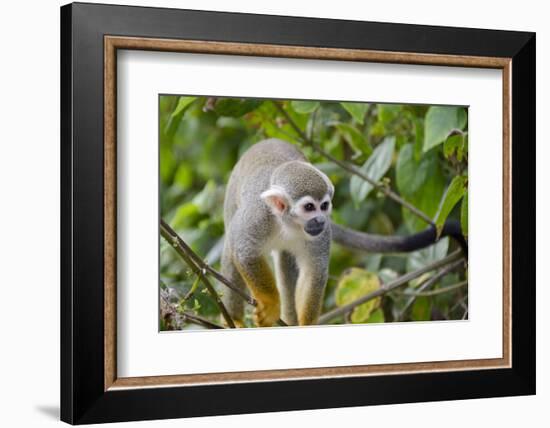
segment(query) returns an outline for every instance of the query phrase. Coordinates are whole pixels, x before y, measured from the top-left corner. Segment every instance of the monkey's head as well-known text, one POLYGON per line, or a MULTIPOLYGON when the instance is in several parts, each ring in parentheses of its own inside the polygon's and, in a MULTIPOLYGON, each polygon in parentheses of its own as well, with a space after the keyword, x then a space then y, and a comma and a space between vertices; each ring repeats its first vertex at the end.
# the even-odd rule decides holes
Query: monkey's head
POLYGON ((334 192, 334 187, 328 177, 322 172, 311 164, 301 161, 289 161, 276 168, 271 177, 270 188, 262 193, 261 197, 274 215, 282 221, 284 226, 295 231, 303 231, 309 239, 319 235, 330 226, 330 216, 332 208, 331 200, 334 192))

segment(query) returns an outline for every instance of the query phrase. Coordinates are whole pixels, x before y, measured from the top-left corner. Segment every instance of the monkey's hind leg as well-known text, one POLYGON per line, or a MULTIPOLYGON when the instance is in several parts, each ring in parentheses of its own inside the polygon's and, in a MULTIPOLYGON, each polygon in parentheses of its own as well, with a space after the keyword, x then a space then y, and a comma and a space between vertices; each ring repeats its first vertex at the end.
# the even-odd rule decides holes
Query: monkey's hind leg
POLYGON ((257 326, 262 327, 268 327, 274 325, 280 316, 280 304, 279 295, 273 274, 267 262, 263 256, 254 255, 243 257, 239 257, 238 251, 234 258, 234 262, 241 275, 257 302, 254 312, 254 320, 257 326))
POLYGON ((296 284, 299 272, 295 257, 291 254, 285 251, 274 252, 273 255, 275 271, 277 286, 279 290, 281 302, 281 312, 282 320, 289 325, 298 325, 295 301, 295 296, 296 284))
MULTIPOLYGON (((221 298, 236 326, 239 327, 244 327, 244 299, 232 290, 227 287, 224 287, 221 298)), ((221 273, 235 286, 244 291, 246 290, 246 285, 244 281, 232 260, 231 253, 229 249, 226 236, 226 243, 225 241, 221 261, 221 273)), ((222 316, 222 322, 225 322, 222 316)))

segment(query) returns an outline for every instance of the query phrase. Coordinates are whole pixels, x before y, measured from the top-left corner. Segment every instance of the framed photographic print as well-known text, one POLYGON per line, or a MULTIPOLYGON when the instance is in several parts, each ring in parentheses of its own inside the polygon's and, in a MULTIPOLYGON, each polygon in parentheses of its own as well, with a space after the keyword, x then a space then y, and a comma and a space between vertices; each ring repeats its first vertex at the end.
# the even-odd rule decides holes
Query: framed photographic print
POLYGON ((531 33, 75 3, 61 8, 62 168, 61 419, 74 424, 535 394, 535 35, 531 33))

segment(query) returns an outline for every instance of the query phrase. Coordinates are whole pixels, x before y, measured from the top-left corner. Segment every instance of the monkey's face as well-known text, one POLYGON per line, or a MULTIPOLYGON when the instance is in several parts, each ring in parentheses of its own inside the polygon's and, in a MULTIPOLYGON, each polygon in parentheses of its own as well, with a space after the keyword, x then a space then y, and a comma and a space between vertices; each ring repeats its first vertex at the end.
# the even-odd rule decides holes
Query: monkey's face
POLYGON ((332 208, 330 195, 326 194, 320 201, 308 195, 301 198, 295 202, 290 210, 289 215, 292 221, 302 228, 308 237, 315 237, 320 235, 330 225, 330 216, 332 208))
POLYGON ((327 192, 320 200, 310 195, 303 196, 295 200, 283 189, 277 186, 272 186, 270 189, 262 194, 262 198, 270 208, 272 212, 283 224, 287 229, 296 232, 302 231, 310 239, 318 236, 330 226, 330 216, 332 209, 331 198, 332 192, 327 192))
POLYGON ((334 187, 327 176, 311 164, 301 161, 290 161, 279 166, 272 174, 270 188, 262 193, 261 197, 270 209, 273 215, 280 220, 284 228, 293 234, 299 234, 307 239, 313 239, 321 235, 326 229, 330 227, 331 201, 334 191, 334 187))

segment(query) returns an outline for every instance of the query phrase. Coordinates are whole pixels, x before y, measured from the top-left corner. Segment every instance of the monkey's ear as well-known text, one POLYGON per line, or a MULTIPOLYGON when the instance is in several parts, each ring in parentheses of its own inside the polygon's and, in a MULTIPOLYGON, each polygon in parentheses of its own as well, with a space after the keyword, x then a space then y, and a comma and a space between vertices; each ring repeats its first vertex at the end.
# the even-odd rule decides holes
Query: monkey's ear
POLYGON ((261 195, 262 200, 267 204, 275 215, 282 215, 286 211, 289 206, 289 200, 288 196, 284 190, 276 186, 272 186, 271 188, 263 192, 261 195))

